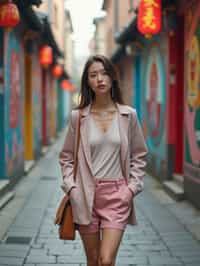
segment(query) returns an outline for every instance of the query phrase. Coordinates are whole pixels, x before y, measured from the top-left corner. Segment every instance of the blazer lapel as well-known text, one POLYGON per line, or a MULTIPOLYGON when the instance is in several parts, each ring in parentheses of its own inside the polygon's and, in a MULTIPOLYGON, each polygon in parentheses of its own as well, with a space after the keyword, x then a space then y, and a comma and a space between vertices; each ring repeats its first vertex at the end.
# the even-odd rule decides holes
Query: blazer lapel
POLYGON ((124 109, 122 105, 117 104, 118 109, 119 113, 118 111, 119 130, 121 142, 121 150, 120 154, 121 158, 122 168, 124 171, 125 173, 126 168, 125 163, 127 158, 128 152, 128 138, 129 120, 130 120, 129 111, 126 110, 128 109, 124 109))
POLYGON ((87 163, 90 170, 92 172, 91 156, 89 140, 89 119, 90 105, 83 109, 81 116, 80 133, 82 146, 83 148, 83 152, 84 152, 87 163))

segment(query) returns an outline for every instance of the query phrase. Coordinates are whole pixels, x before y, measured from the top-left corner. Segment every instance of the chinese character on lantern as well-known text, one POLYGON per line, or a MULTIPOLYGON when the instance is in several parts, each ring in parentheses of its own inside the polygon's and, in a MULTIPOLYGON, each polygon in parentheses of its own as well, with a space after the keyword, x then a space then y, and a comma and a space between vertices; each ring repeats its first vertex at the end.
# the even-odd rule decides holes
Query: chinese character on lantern
POLYGON ((155 34, 159 32, 161 28, 161 1, 159 0, 142 0, 140 1, 139 10, 137 24, 138 29, 141 33, 146 35, 151 34, 155 34))

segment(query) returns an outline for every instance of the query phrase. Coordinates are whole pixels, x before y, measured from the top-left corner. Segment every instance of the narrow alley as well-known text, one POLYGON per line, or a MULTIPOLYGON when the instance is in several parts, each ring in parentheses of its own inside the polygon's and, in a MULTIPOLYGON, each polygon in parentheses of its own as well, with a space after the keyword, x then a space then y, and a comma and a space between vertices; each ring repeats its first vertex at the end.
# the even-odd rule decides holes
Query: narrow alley
MULTIPOLYGON (((51 147, 47 153, 20 183, 16 189, 15 201, 11 201, 0 213, 0 222, 3 217, 6 225, 11 223, 3 236, 2 226, 0 230, 2 238, 0 246, 0 266, 12 265, 17 266, 58 266, 69 265, 77 266, 86 265, 83 249, 77 232, 75 241, 63 241, 58 239, 57 228, 53 222, 57 205, 62 194, 62 190, 60 189, 61 177, 60 169, 58 163, 58 153, 63 142, 63 136, 51 147), (11 218, 6 214, 16 211, 16 218, 11 222, 11 218), (16 206, 21 199, 21 206, 16 206)), ((186 202, 178 203, 174 201, 161 189, 159 184, 149 176, 145 177, 145 189, 136 199, 136 210, 138 218, 138 225, 134 227, 129 226, 124 236, 117 260, 117 266, 173 266, 177 265, 192 266, 200 266, 200 242, 196 239, 200 237, 195 231, 195 226, 199 226, 199 212, 186 202)))
POLYGON ((116 259, 116 266, 200 266, 200 0, 25 0, 0 0, 0 266, 60 266, 113 265, 116 259), (65 191, 69 197, 73 212, 72 223, 79 224, 82 240, 77 230, 75 241, 61 241, 58 236, 58 227, 54 223, 56 212, 63 194, 61 187, 63 181, 65 191), (63 146, 68 124, 70 129, 63 146), (122 231, 128 225, 121 242, 122 231), (81 112, 71 112, 75 109, 81 112), (87 254, 86 258, 83 243, 87 254))

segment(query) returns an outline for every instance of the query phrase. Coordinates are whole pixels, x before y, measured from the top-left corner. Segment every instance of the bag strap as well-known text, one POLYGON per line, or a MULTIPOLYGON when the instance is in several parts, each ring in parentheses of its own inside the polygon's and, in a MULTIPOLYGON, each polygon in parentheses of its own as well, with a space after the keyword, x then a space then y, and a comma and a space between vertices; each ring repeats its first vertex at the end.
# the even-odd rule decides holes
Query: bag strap
POLYGON ((78 152, 80 140, 80 122, 81 114, 81 110, 79 110, 78 113, 77 122, 76 120, 76 125, 75 136, 76 134, 75 140, 75 144, 74 159, 74 181, 76 181, 77 166, 78 162, 78 152))

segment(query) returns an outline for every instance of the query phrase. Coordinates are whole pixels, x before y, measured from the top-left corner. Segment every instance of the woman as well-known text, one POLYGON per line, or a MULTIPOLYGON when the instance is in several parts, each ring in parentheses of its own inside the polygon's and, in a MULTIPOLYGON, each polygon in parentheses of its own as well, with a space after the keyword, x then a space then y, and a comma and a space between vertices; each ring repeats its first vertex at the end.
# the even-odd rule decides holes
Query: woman
POLYGON ((83 243, 86 254, 88 266, 106 265, 110 265, 114 266, 118 250, 125 228, 128 223, 134 225, 136 222, 133 199, 143 188, 143 181, 145 162, 145 158, 147 151, 142 132, 137 119, 135 110, 128 106, 122 104, 122 100, 116 72, 112 64, 106 57, 100 55, 96 55, 89 58, 85 65, 82 76, 81 87, 81 100, 77 110, 72 111, 69 127, 63 148, 60 154, 60 162, 62 171, 65 190, 70 196, 73 212, 74 222, 78 225, 78 229, 83 243), (80 140, 78 152, 78 164, 75 182, 73 179, 74 149, 76 136, 77 122, 80 113, 80 140))

